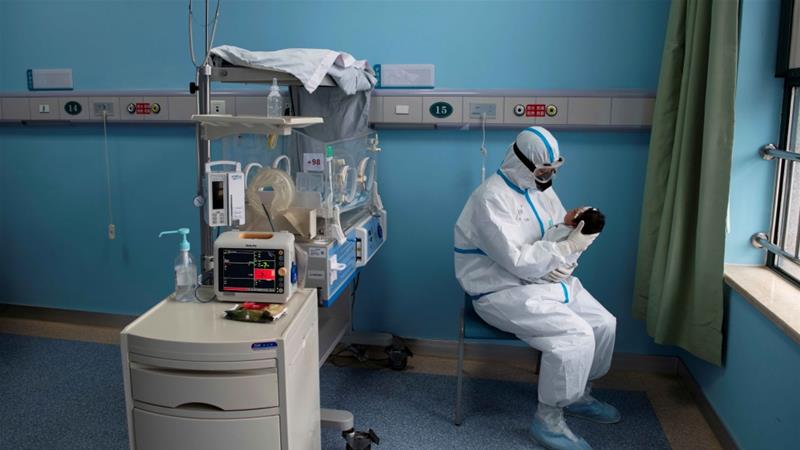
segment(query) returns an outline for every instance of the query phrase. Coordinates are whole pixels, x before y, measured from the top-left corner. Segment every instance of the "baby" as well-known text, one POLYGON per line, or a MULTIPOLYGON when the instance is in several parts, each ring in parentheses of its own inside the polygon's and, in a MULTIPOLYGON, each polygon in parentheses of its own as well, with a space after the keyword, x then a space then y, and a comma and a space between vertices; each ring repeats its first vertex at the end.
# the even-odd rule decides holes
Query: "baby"
MULTIPOLYGON (((542 240, 553 242, 560 242, 567 238, 577 224, 583 221, 584 226, 580 233, 586 235, 597 234, 603 230, 605 223, 605 216, 598 209, 590 207, 584 207, 571 210, 564 216, 564 223, 557 224, 546 230, 542 240)), ((568 269, 575 267, 582 252, 572 254, 566 258, 565 264, 568 269)), ((544 284, 553 282, 545 278, 534 281, 538 284, 544 284)))

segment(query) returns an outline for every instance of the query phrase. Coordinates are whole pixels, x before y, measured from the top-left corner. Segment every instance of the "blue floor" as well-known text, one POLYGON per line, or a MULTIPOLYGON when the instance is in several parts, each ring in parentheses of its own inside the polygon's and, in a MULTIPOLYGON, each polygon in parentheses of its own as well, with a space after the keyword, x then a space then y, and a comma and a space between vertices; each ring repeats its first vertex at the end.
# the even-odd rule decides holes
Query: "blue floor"
MULTIPOLYGON (((116 346, 90 343, 0 334, 0 450, 49 449, 85 449, 120 450, 128 448, 119 350, 116 346)), ((516 449, 533 448, 525 430, 535 409, 536 387, 532 384, 470 379, 465 384, 465 421, 461 427, 452 426, 452 409, 455 385, 453 377, 325 366, 322 371, 322 404, 326 407, 347 409, 355 413, 357 429, 373 428, 383 440, 375 449, 516 449)), ((570 426, 596 449, 669 449, 668 444, 644 392, 600 390, 597 396, 616 405, 623 414, 623 421, 615 425, 601 425, 570 419, 570 426)), ((333 430, 323 430, 323 449, 343 449, 341 438, 333 430)))

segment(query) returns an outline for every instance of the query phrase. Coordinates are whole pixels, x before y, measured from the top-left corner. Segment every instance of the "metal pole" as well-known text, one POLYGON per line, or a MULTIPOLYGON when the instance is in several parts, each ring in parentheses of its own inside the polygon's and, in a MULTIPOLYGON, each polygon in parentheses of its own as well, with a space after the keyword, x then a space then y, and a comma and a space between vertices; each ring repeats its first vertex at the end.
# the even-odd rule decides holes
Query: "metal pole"
POLYGON ((764 233, 757 233, 751 236, 751 243, 755 248, 764 249, 770 252, 783 257, 797 264, 800 264, 800 260, 794 255, 772 243, 769 241, 769 237, 764 233))
POLYGON ((776 158, 783 159, 796 162, 800 162, 800 153, 777 149, 773 144, 767 144, 759 149, 759 153, 763 160, 772 160, 776 158))
POLYGON ((210 49, 209 46, 209 19, 208 21, 209 15, 209 0, 205 0, 205 14, 204 31, 204 35, 205 39, 204 46, 205 51, 203 57, 203 64, 205 63, 205 59, 210 49))
MULTIPOLYGON (((205 0, 204 45, 203 58, 197 74, 198 98, 197 108, 198 114, 208 114, 210 110, 211 67, 206 61, 210 50, 209 35, 209 0, 205 0)), ((197 123, 196 128, 197 156, 197 191, 199 196, 204 196, 203 183, 205 164, 211 159, 211 142, 204 138, 201 125, 197 123)), ((199 212, 200 220, 201 256, 203 272, 213 270, 213 244, 211 228, 205 224, 205 208, 201 207, 199 212)))
MULTIPOLYGON (((197 161, 197 188, 198 198, 203 198, 204 194, 204 188, 203 181, 205 168, 205 164, 210 160, 211 152, 211 142, 203 137, 202 127, 199 123, 196 125, 197 161)), ((206 64, 198 68, 197 79, 197 108, 198 114, 208 114, 210 110, 210 99, 211 67, 206 64)), ((201 203, 199 210, 201 249, 201 258, 203 271, 213 270, 213 244, 211 228, 206 225, 205 220, 205 209, 201 203)))

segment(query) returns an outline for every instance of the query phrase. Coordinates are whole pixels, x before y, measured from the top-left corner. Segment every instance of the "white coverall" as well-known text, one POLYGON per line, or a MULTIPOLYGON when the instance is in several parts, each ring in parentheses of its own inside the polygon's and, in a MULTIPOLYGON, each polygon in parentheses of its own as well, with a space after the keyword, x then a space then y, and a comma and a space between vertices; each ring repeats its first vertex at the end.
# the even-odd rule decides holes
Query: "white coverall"
MULTIPOLYGON (((557 243, 541 240, 548 228, 563 221, 566 212, 552 186, 543 191, 538 190, 532 173, 515 154, 512 147, 508 152, 500 169, 472 193, 455 225, 455 264, 456 276, 463 289, 470 295, 479 298, 473 301, 476 312, 490 325, 514 335, 542 353, 538 392, 539 402, 556 407, 563 407, 581 398, 588 381, 603 376, 609 370, 615 341, 616 320, 581 284, 577 277, 571 276, 558 283, 532 284, 564 263, 570 256, 557 243)), ((520 150, 537 166, 558 161, 560 157, 557 140, 542 127, 531 127, 523 132, 533 133, 539 143, 520 150)))

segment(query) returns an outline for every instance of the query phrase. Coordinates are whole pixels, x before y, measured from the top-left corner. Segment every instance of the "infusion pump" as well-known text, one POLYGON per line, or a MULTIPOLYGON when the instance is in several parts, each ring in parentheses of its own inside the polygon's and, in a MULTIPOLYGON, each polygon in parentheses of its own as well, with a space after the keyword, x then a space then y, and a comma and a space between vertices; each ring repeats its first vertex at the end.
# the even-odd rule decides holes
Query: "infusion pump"
POLYGON ((214 161, 205 164, 205 193, 206 223, 211 227, 241 226, 245 224, 245 178, 242 172, 240 163, 233 161, 214 161), (236 167, 231 171, 213 171, 214 166, 228 165, 236 167))
POLYGON ((297 287, 297 271, 295 260, 294 235, 288 232, 244 232, 236 230, 223 233, 214 242, 214 252, 216 259, 214 270, 214 283, 216 298, 220 301, 243 302, 286 303, 297 287))

